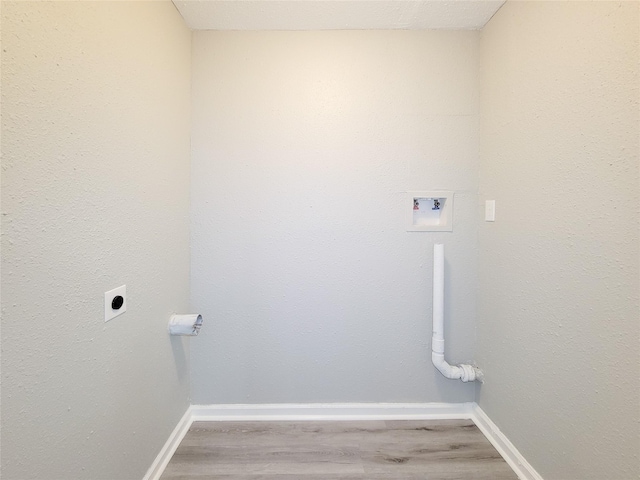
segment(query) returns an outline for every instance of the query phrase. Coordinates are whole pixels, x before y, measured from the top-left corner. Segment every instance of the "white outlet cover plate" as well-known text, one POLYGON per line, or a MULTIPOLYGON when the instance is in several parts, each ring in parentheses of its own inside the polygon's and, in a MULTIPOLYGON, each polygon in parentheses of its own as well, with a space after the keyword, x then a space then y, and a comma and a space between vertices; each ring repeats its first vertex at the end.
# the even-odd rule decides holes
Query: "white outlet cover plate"
POLYGON ((126 284, 116 288, 104 293, 104 302, 105 322, 106 322, 126 312, 127 305, 126 288, 126 284), (112 308, 112 302, 114 298, 119 295, 122 296, 124 300, 122 307, 116 310, 112 308))

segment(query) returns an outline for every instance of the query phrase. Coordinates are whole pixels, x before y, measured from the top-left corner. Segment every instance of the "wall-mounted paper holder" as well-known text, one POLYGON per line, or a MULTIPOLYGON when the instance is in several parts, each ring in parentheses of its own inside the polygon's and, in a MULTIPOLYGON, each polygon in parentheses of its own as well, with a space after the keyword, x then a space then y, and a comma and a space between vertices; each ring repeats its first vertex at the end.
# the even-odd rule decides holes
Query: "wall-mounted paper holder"
POLYGON ((170 335, 193 336, 197 336, 201 328, 203 321, 201 314, 176 314, 171 316, 168 328, 170 335))

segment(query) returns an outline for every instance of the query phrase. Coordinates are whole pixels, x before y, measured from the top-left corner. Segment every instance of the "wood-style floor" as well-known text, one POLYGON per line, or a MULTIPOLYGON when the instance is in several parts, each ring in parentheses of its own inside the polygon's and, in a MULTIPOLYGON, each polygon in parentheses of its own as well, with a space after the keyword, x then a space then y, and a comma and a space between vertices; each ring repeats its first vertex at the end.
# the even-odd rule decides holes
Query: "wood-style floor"
POLYGON ((327 421, 295 422, 194 422, 162 475, 161 480, 216 479, 250 479, 254 480, 291 479, 317 480, 322 479, 375 480, 379 479, 402 480, 517 480, 517 476, 473 423, 468 420, 400 421, 327 421))

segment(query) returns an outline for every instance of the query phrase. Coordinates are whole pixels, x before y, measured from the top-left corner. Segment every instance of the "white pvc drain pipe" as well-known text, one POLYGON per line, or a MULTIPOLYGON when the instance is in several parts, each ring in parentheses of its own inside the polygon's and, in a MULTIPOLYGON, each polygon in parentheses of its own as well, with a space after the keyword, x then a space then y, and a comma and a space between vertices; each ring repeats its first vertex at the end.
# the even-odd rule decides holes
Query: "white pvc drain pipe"
POLYGON ((453 379, 459 379, 465 382, 476 381, 474 380, 482 381, 482 373, 480 369, 472 365, 466 364, 462 364, 455 366, 450 365, 445 359, 444 355, 445 351, 444 332, 444 246, 441 244, 434 244, 433 295, 433 323, 432 346, 432 361, 434 365, 446 378, 453 379))

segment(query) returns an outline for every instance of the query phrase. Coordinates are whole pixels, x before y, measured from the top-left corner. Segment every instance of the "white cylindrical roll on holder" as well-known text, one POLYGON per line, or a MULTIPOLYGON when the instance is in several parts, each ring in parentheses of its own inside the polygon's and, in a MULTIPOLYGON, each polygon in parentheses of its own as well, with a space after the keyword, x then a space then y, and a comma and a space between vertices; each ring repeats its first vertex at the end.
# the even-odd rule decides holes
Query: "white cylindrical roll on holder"
POLYGON ((198 336, 203 320, 201 314, 175 314, 171 316, 168 328, 170 335, 194 336, 198 336))

